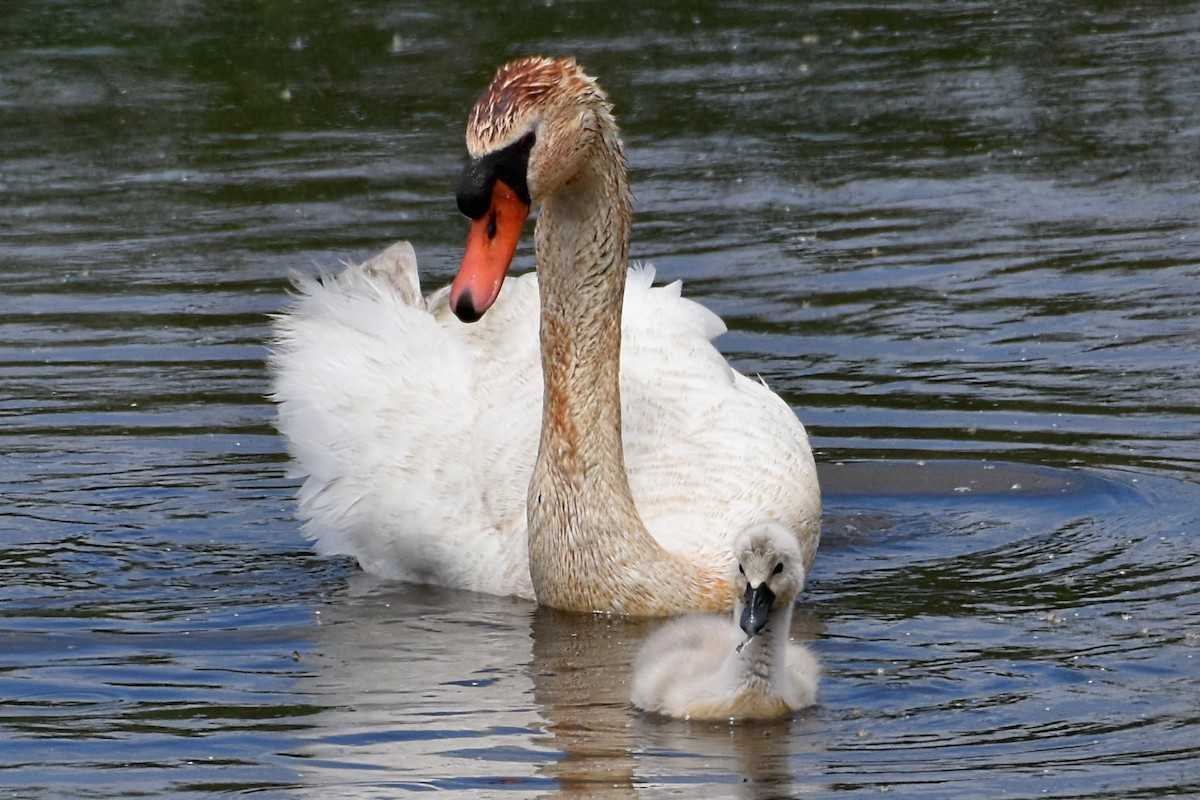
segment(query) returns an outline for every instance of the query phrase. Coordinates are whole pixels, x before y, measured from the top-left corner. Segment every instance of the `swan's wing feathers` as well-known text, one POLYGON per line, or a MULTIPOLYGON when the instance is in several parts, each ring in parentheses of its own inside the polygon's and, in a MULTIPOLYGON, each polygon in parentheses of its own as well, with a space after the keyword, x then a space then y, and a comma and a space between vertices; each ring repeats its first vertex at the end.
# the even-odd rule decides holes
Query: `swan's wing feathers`
POLYGON ((417 306, 422 305, 418 267, 414 249, 408 241, 398 241, 367 261, 357 265, 349 264, 334 278, 347 292, 370 291, 393 295, 406 305, 417 306))
POLYGON ((626 292, 621 371, 624 443, 631 488, 649 530, 667 549, 710 564, 727 564, 733 538, 746 524, 763 519, 780 519, 802 539, 806 569, 814 553, 819 525, 819 490, 806 432, 789 405, 758 381, 748 379, 732 368, 711 341, 726 329, 719 318, 704 307, 681 296, 678 283, 663 287, 650 287, 651 269, 631 270, 626 292))
POLYGON ((652 285, 656 270, 652 264, 640 264, 630 268, 627 273, 624 310, 623 331, 670 330, 676 335, 697 336, 709 342, 726 332, 727 328, 719 316, 702 305, 682 296, 682 282, 678 280, 666 285, 656 287, 652 285))
POLYGON ((372 268, 350 267, 334 280, 302 279, 293 309, 276 320, 276 338, 271 358, 280 426, 307 477, 299 495, 306 530, 322 552, 354 554, 368 571, 417 582, 428 582, 502 594, 531 594, 524 544, 524 495, 536 448, 536 432, 513 434, 521 425, 496 426, 494 400, 507 392, 504 375, 490 369, 482 376, 479 343, 488 339, 455 320, 441 321, 428 312, 415 291, 419 283, 396 283, 404 258, 380 257, 372 268), (502 441, 511 434, 518 438, 516 445, 502 441))
POLYGON ((280 403, 279 424, 291 444, 295 457, 310 475, 301 494, 314 513, 311 526, 323 551, 347 552, 336 541, 339 524, 331 524, 327 534, 320 521, 332 517, 343 518, 379 487, 371 476, 394 469, 416 472, 416 456, 428 443, 432 433, 421 409, 431 403, 443 403, 449 419, 469 421, 476 415, 469 387, 471 358, 454 339, 444 336, 428 314, 405 303, 405 298, 371 276, 352 268, 333 281, 306 280, 294 309, 276 322, 276 343, 271 359, 276 372, 275 399, 280 403))

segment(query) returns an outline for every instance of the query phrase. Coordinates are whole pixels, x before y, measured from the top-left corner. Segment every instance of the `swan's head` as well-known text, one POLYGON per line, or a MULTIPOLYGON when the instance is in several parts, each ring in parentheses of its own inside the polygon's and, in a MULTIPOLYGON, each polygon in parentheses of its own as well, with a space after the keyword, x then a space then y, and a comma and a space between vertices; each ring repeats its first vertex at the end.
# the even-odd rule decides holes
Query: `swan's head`
POLYGON ((501 67, 470 113, 466 137, 470 162, 464 169, 456 196, 460 211, 472 220, 466 252, 450 294, 450 306, 463 321, 476 321, 496 300, 531 207, 578 177, 590 161, 597 145, 605 141, 619 151, 615 124, 604 91, 571 59, 533 57, 516 60, 501 67))
POLYGON ((753 637, 765 627, 772 612, 792 605, 803 587, 805 575, 799 544, 790 530, 781 523, 769 521, 750 526, 740 534, 734 545, 736 568, 733 581, 737 617, 740 626, 748 637, 753 637))

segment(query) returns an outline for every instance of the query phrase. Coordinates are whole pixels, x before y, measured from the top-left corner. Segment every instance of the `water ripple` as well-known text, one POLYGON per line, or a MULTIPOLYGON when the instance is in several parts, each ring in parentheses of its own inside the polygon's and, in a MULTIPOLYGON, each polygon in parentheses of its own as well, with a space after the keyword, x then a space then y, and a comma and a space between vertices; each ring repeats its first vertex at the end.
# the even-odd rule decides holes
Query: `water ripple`
POLYGON ((1173 3, 1101 7, 814 3, 801 15, 778 3, 552 4, 538 10, 363 0, 346 9, 304 2, 265 11, 240 4, 7 4, 0 12, 0 217, 0 445, 0 790, 24 797, 271 796, 367 797, 433 789, 468 794, 732 797, 866 795, 1132 798, 1200 794, 1197 708, 1200 414, 1196 165, 1199 16, 1173 3), (721 346, 737 366, 779 390, 811 430, 825 490, 824 540, 793 633, 819 653, 827 671, 817 709, 767 725, 696 725, 635 715, 627 704, 628 664, 653 622, 561 615, 523 603, 376 582, 343 560, 315 557, 298 529, 282 443, 274 432, 264 360, 270 315, 287 303, 287 274, 365 257, 398 237, 415 241, 427 287, 446 281, 460 258, 464 227, 452 203, 466 109, 499 60, 536 49, 576 53, 610 90, 624 128, 637 200, 633 252, 728 320, 721 346))

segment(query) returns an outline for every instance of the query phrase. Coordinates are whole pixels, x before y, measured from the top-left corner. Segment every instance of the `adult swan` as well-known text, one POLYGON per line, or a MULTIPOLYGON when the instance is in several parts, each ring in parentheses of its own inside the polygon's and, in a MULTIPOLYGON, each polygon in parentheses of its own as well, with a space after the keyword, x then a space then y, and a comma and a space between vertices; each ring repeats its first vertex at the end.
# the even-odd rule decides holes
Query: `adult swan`
POLYGON ((627 269, 631 200, 621 140, 604 92, 572 60, 537 57, 505 64, 472 110, 466 135, 470 158, 458 190, 458 206, 471 221, 465 255, 453 287, 422 299, 411 249, 404 242, 334 278, 300 280, 295 306, 278 318, 272 360, 280 425, 304 481, 300 510, 319 551, 354 555, 365 570, 400 579, 504 595, 535 597, 541 604, 572 610, 652 615, 731 608, 731 546, 743 527, 777 519, 798 538, 804 571, 811 566, 819 536, 820 500, 815 467, 804 428, 780 397, 732 369, 710 343, 725 327, 711 311, 680 297, 679 285, 651 288, 652 269, 627 269), (533 205, 542 206, 535 232, 537 274, 505 278, 525 220, 533 205))

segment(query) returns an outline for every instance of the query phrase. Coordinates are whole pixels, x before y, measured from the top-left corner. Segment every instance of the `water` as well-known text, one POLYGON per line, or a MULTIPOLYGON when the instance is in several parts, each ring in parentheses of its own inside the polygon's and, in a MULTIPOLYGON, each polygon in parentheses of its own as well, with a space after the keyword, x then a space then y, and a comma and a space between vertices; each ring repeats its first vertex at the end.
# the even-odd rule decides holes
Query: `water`
POLYGON ((25 798, 165 796, 391 797, 410 789, 483 797, 586 793, 607 797, 1184 797, 1200 792, 1200 447, 1198 182, 1200 13, 1187 4, 902 4, 880 9, 849 4, 536 4, 94 2, 5 4, 0 24, 0 522, 0 795, 25 798), (452 275, 465 231, 452 206, 466 110, 502 60, 536 50, 577 55, 610 89, 625 131, 637 201, 634 251, 728 320, 722 348, 742 370, 764 376, 808 423, 821 465, 826 504, 824 542, 795 624, 826 664, 820 707, 775 725, 697 725, 639 717, 626 704, 628 661, 652 623, 567 616, 515 601, 378 582, 343 561, 315 558, 299 534, 263 362, 270 314, 286 305, 288 273, 366 257, 399 237, 414 241, 429 287, 452 275))

